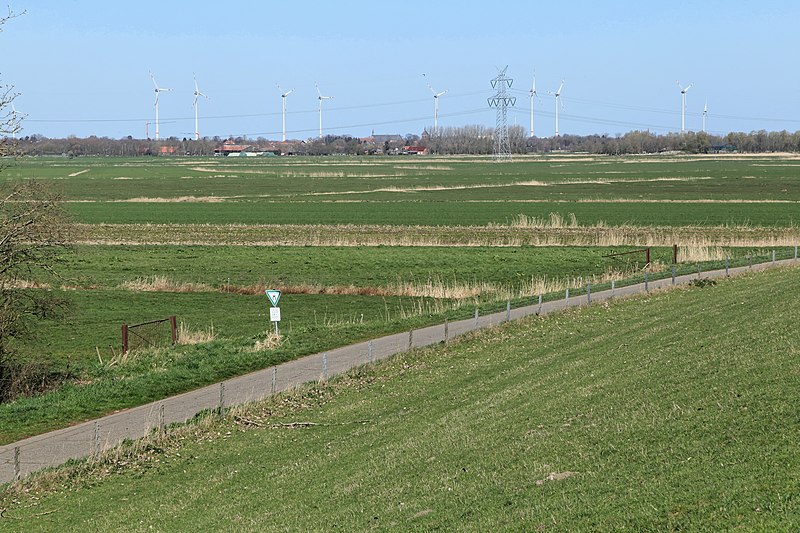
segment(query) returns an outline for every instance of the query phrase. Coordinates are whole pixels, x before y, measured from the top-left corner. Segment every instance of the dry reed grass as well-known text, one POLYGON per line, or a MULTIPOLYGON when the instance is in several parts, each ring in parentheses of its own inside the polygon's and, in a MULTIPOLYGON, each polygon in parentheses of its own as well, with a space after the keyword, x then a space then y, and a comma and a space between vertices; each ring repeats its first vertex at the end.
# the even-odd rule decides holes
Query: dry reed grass
POLYGON ((40 282, 34 280, 16 279, 0 279, 0 288, 5 289, 50 289, 51 287, 48 283, 40 282))
POLYGON ((181 345, 191 345, 207 343, 215 340, 217 335, 214 330, 213 323, 206 330, 194 330, 189 327, 189 325, 181 321, 178 327, 177 336, 177 343, 181 345))
POLYGON ((301 225, 121 224, 102 224, 98 225, 76 224, 75 244, 136 245, 165 245, 302 246, 491 246, 495 247, 520 246, 670 246, 677 244, 690 247, 702 244, 724 247, 751 247, 764 248, 796 245, 800 240, 800 227, 768 228, 740 225, 694 226, 634 226, 630 225, 608 226, 601 225, 552 228, 514 227, 510 224, 485 226, 398 226, 376 225, 301 225))
POLYGON ((152 277, 138 278, 132 281, 123 282, 120 286, 123 289, 135 292, 175 292, 179 293, 198 292, 209 292, 215 290, 207 284, 198 283, 176 282, 165 277, 156 275, 152 277))

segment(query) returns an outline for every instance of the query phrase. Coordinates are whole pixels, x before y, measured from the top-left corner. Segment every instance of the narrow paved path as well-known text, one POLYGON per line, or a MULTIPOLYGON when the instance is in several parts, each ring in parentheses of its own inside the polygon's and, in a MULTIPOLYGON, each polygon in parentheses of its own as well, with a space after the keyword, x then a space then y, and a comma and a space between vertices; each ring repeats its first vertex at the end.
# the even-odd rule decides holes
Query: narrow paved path
MULTIPOLYGON (((586 294, 549 302, 521 307, 482 316, 391 335, 308 356, 135 408, 128 409, 91 421, 32 437, 0 447, 0 484, 43 468, 62 464, 68 460, 92 456, 117 445, 125 439, 139 439, 159 426, 186 421, 202 410, 233 406, 258 400, 301 384, 342 373, 357 366, 379 360, 410 349, 432 345, 472 331, 535 314, 545 314, 590 303, 586 294)), ((672 285, 673 279, 667 279, 637 284, 591 294, 591 303, 628 295, 638 294, 672 285)), ((795 264, 797 260, 790 259, 730 269, 730 275, 795 264)), ((698 278, 697 274, 675 277, 675 284, 685 284, 698 278)), ((725 277, 725 269, 701 273, 703 278, 725 277)))

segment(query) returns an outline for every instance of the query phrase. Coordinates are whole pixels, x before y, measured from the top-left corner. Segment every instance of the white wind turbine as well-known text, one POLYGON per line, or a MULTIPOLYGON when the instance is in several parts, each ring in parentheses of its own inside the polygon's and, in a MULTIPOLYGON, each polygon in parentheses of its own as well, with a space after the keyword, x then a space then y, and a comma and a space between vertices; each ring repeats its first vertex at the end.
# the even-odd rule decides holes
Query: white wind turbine
POLYGON ((705 133, 706 131, 706 118, 708 114, 707 99, 706 99, 703 112, 702 115, 702 132, 705 133))
POLYGON ((323 96, 319 89, 318 84, 315 82, 315 86, 318 93, 319 107, 319 138, 322 139, 323 137, 323 127, 322 112, 323 100, 329 99, 333 99, 333 96, 323 96))
POLYGON ((209 97, 200 91, 196 80, 196 76, 193 76, 195 86, 193 106, 195 111, 195 141, 200 139, 198 119, 198 100, 200 96, 208 99, 209 97))
POLYGON ((286 97, 293 92, 293 88, 286 92, 283 92, 283 90, 279 84, 275 84, 281 93, 282 103, 282 141, 286 142, 286 126, 285 122, 286 108, 286 97))
MULTIPOLYGON (((447 92, 447 90, 438 93, 434 90, 430 84, 427 84, 427 86, 432 93, 434 98, 434 135, 438 133, 438 112, 439 98, 447 92)), ((422 75, 425 76, 425 74, 422 75)))
POLYGON ((535 136, 534 123, 534 97, 538 97, 536 89, 535 78, 535 73, 534 71, 532 88, 528 91, 530 96, 530 136, 533 137, 535 136))
POLYGON ((173 89, 163 88, 159 87, 151 71, 150 76, 153 82, 155 89, 155 101, 154 105, 155 111, 155 140, 160 140, 159 121, 159 110, 158 105, 160 92, 168 92, 173 89))
POLYGON ((691 83, 685 88, 681 85, 679 81, 675 81, 680 89, 682 99, 681 110, 681 133, 685 133, 685 120, 686 98, 686 94, 692 86, 693 84, 691 83))
POLYGON ((553 93, 555 97, 555 137, 559 137, 559 126, 558 122, 559 112, 559 98, 565 83, 563 79, 562 79, 561 83, 558 89, 553 93))

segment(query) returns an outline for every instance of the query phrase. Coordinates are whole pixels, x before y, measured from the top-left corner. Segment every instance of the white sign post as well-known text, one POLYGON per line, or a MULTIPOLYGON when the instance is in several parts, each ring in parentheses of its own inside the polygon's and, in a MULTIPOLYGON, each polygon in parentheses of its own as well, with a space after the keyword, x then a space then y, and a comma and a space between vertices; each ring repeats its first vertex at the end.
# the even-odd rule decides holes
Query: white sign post
POLYGON ((281 295, 281 291, 277 290, 266 290, 265 292, 272 306, 270 309, 270 321, 274 322, 275 328, 275 333, 277 337, 278 333, 278 323, 281 319, 280 307, 279 309, 278 305, 281 295))

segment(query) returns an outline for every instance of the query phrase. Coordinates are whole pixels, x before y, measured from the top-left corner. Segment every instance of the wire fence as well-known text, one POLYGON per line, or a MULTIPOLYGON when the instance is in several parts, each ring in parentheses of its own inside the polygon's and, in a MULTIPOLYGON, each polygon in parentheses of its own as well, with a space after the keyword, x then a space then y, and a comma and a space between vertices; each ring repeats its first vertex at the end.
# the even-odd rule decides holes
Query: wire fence
POLYGON ((532 315, 543 315, 571 307, 586 305, 628 294, 639 294, 659 288, 688 283, 704 277, 710 278, 798 263, 798 250, 794 249, 777 249, 766 254, 703 263, 675 265, 665 271, 655 272, 644 271, 638 276, 596 284, 589 283, 565 289, 562 293, 550 293, 489 304, 471 309, 461 309, 446 317, 443 323, 411 330, 307 356, 166 399, 0 447, 0 483, 12 482, 43 468, 60 465, 69 460, 84 458, 99 459, 103 453, 125 441, 139 439, 155 431, 163 432, 168 425, 187 421, 205 410, 223 416, 230 407, 258 400, 312 381, 324 380, 360 365, 371 363, 411 349, 445 342, 469 332, 532 315))

